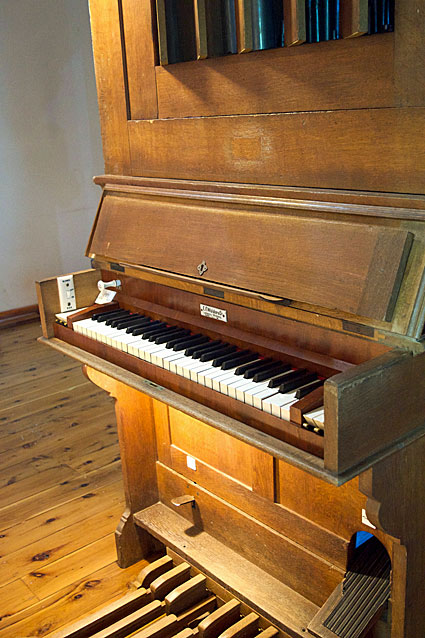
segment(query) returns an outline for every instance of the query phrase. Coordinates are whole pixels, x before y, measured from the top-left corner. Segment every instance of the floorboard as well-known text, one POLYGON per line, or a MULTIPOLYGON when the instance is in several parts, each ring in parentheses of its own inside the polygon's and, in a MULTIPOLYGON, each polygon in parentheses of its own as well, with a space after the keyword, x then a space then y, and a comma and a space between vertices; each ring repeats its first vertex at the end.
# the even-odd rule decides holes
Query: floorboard
POLYGON ((37 343, 41 328, 36 322, 0 330, 0 638, 25 638, 45 636, 123 593, 143 566, 143 562, 124 570, 118 567, 115 560, 114 531, 124 504, 113 400, 86 380, 79 365, 37 343))

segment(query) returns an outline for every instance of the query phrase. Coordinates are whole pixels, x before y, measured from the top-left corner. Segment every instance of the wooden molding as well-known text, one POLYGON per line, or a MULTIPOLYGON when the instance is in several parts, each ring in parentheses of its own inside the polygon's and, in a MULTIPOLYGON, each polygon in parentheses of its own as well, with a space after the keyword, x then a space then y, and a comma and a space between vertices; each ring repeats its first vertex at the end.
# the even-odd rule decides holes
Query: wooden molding
POLYGON ((16 308, 0 312, 0 329, 8 328, 17 325, 34 321, 38 321, 40 317, 39 312, 38 305, 37 304, 16 308))

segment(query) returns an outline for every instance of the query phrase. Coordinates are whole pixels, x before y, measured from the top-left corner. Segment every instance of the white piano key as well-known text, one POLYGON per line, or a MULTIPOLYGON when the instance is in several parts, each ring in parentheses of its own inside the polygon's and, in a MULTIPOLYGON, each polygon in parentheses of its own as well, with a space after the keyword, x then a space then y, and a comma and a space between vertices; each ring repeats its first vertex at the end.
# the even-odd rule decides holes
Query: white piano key
POLYGON ((228 378, 229 376, 229 370, 225 371, 221 370, 221 374, 218 375, 213 378, 212 384, 212 388, 217 391, 221 392, 221 384, 222 380, 228 378))
MULTIPOLYGON (((323 406, 304 414, 304 418, 307 423, 311 425, 316 425, 316 419, 324 418, 324 410, 323 406)), ((323 425, 323 420, 322 423, 323 425)))
POLYGON ((190 378, 190 371, 186 369, 186 366, 191 362, 191 358, 183 355, 183 357, 178 358, 180 359, 176 359, 172 362, 175 364, 176 372, 178 375, 186 377, 186 378, 190 378))
POLYGON ((275 388, 268 388, 268 387, 253 395, 253 406, 258 408, 259 409, 263 409, 263 400, 264 400, 271 397, 278 393, 278 390, 275 388))
POLYGON ((138 340, 127 344, 127 352, 132 355, 134 356, 138 356, 139 347, 140 349, 146 341, 142 340, 140 336, 139 335, 138 340))
POLYGON ((298 400, 294 397, 291 401, 281 407, 280 412, 280 418, 290 421, 290 408, 293 404, 297 402, 298 400))
POLYGON ((87 328, 92 324, 90 323, 94 323, 92 319, 82 319, 84 320, 80 320, 73 323, 73 330, 78 333, 81 334, 86 334, 87 328))
POLYGON ((180 361, 181 357, 181 353, 168 350, 169 354, 163 357, 162 366, 164 369, 175 372, 176 374, 176 368, 174 367, 172 368, 176 362, 180 361))
POLYGON ((249 405, 253 405, 253 399, 256 394, 268 388, 268 380, 265 382, 252 382, 247 386, 243 387, 244 398, 244 402, 249 405))
POLYGON ((148 340, 144 339, 140 339, 140 342, 128 345, 128 351, 138 357, 144 360, 147 360, 147 354, 146 350, 151 348, 152 344, 148 340))
POLYGON ((278 410, 280 414, 280 405, 286 401, 286 396, 278 392, 277 393, 267 398, 263 399, 261 409, 265 412, 272 414, 275 414, 272 410, 273 406, 278 406, 277 410, 278 410))
POLYGON ((190 368, 190 379, 193 381, 198 383, 198 375, 203 373, 204 371, 208 370, 213 367, 207 362, 201 363, 200 364, 198 360, 198 365, 194 366, 190 368))
POLYGON ((164 357, 166 357, 170 355, 170 350, 166 348, 164 344, 160 345, 159 344, 157 349, 151 351, 151 363, 160 367, 163 367, 163 363, 164 357))
POLYGON ((229 374, 224 377, 220 379, 220 392, 226 395, 228 395, 229 387, 230 385, 235 383, 241 379, 241 375, 236 375, 233 370, 228 370, 229 374))
MULTIPOLYGON (((191 372, 197 369, 204 369, 210 366, 206 363, 201 364, 198 359, 193 359, 192 357, 182 354, 184 355, 181 356, 188 360, 186 364, 185 362, 185 369, 187 374, 187 378, 191 378, 191 372)), ((195 379, 193 380, 196 380, 196 376, 195 379)), ((178 354, 180 353, 175 353, 178 354)))
POLYGON ((205 375, 204 375, 206 379, 205 383, 206 387, 213 388, 213 383, 216 378, 219 378, 223 376, 223 370, 220 369, 222 368, 213 367, 213 370, 205 375))
POLYGON ((152 355, 154 355, 161 350, 164 346, 153 343, 145 339, 145 345, 143 349, 139 349, 139 357, 145 360, 150 363, 152 362, 152 355))
POLYGON ((140 337, 135 336, 130 333, 126 333, 118 336, 112 340, 112 346, 125 352, 128 352, 128 346, 136 342, 140 341, 140 337))
MULTIPOLYGON (((216 373, 217 369, 211 365, 211 361, 209 366, 203 370, 198 372, 197 377, 197 383, 200 383, 199 384, 207 387, 207 382, 209 379, 210 375, 214 375, 216 373)), ((209 362, 204 362, 207 363, 209 362)))
MULTIPOLYGON (((272 397, 270 397, 263 402, 270 405, 271 407, 270 413, 276 416, 280 417, 281 408, 289 403, 294 400, 294 393, 291 392, 286 394, 278 393, 272 397)), ((265 411, 269 411, 268 407, 265 411)))
MULTIPOLYGON (((228 396, 236 399, 237 397, 237 391, 243 386, 247 385, 248 380, 242 377, 239 377, 241 381, 236 381, 228 384, 227 388, 228 392, 228 396)), ((243 394, 241 400, 243 401, 243 394)))
POLYGON ((115 339, 126 334, 126 329, 122 329, 113 334, 107 333, 105 336, 105 340, 104 342, 108 345, 112 345, 114 340, 115 339))

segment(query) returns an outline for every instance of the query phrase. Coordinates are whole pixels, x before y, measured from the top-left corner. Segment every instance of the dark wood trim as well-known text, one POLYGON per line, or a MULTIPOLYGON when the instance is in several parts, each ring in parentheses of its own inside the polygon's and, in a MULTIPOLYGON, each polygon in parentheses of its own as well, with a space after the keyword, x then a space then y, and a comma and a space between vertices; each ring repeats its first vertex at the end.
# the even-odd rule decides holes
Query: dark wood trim
POLYGON ((0 329, 7 328, 34 321, 39 321, 40 318, 38 304, 31 305, 0 312, 0 329))
MULTIPOLYGON (((421 195, 363 191, 355 192, 341 189, 310 188, 217 182, 197 180, 153 178, 106 174, 94 178, 94 183, 100 186, 110 188, 116 186, 125 187, 127 191, 131 191, 131 187, 141 187, 145 194, 158 194, 200 199, 202 197, 211 201, 227 201, 252 205, 283 206, 290 200, 303 200, 303 208, 312 207, 321 211, 329 209, 334 213, 341 213, 401 219, 425 220, 425 197, 421 195)), ((291 205, 295 207, 295 202, 291 201, 291 205)))

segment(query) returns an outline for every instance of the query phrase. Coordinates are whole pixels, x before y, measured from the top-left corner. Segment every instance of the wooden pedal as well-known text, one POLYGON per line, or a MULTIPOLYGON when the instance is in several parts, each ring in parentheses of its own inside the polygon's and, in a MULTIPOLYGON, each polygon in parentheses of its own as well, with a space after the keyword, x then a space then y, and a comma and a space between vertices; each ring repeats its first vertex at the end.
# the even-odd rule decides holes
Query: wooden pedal
POLYGON ((141 609, 92 635, 91 638, 124 638, 131 633, 152 622, 161 616, 164 612, 164 606, 160 602, 155 600, 145 606, 141 609))
POLYGON ((106 626, 114 624, 126 616, 132 614, 151 601, 151 592, 143 588, 126 594, 119 599, 100 609, 86 617, 52 634, 51 638, 85 638, 100 630, 106 626))
POLYGON ((186 581, 190 578, 190 566, 186 563, 181 563, 181 564, 173 568, 155 579, 150 586, 150 590, 154 599, 164 599, 172 590, 186 581))
POLYGON ((198 628, 200 638, 216 638, 230 626, 237 622, 240 618, 240 603, 235 599, 229 601, 215 611, 207 618, 200 623, 198 628))
POLYGON ((165 597, 165 608, 167 614, 177 614, 194 605, 199 602, 207 596, 206 577, 201 574, 199 574, 177 587, 165 597))
POLYGON ((138 587, 149 588, 152 582, 160 576, 170 570, 174 567, 173 561, 170 556, 166 555, 159 559, 149 564, 144 568, 140 572, 134 582, 138 587))
POLYGON ((253 638, 258 632, 258 627, 259 619, 258 615, 252 612, 231 626, 226 629, 221 635, 220 633, 220 638, 253 638))
MULTIPOLYGON (((233 598, 217 609, 217 596, 207 589, 207 577, 200 573, 190 578, 191 566, 183 561, 175 567, 171 557, 165 556, 145 567, 137 577, 138 589, 127 593, 118 600, 100 609, 83 619, 56 632, 51 638, 125 638, 130 635, 140 638, 247 638, 259 638, 259 616, 252 612, 241 619, 240 613, 241 603, 233 598)), ((274 627, 268 627, 261 632, 261 638, 274 638, 278 632, 274 627)))

